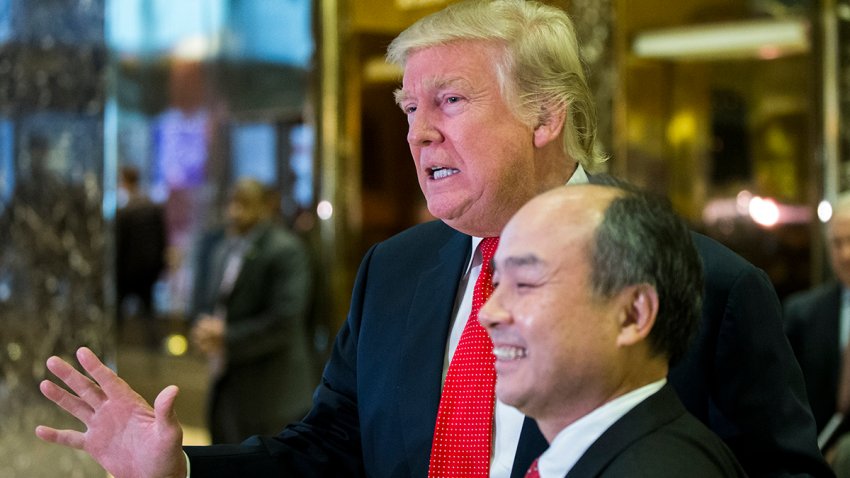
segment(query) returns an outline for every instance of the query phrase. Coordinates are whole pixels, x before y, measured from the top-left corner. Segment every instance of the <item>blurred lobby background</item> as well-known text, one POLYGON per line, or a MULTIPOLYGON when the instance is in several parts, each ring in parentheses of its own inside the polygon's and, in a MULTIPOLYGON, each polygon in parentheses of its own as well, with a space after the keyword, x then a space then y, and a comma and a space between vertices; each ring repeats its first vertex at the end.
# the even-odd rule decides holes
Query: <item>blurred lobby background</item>
MULTIPOLYGON (((387 43, 412 21, 449 3, 441 0, 0 0, 0 477, 104 476, 102 471, 82 454, 39 442, 32 431, 37 423, 78 428, 76 421, 54 409, 38 392, 48 355, 70 356, 79 345, 90 346, 150 401, 165 384, 179 384, 178 413, 187 426, 187 443, 204 443, 206 372, 203 358, 186 344, 194 246, 200 232, 220 221, 227 190, 239 177, 251 175, 276 188, 280 195, 280 217, 310 243, 319 272, 317 308, 312 315, 311 337, 316 353, 322 357, 345 315, 354 272, 366 247, 427 217, 405 140, 406 121, 392 99, 401 74, 382 60, 387 43), (139 168, 146 193, 166 209, 169 245, 168 266, 155 287, 156 328, 160 344, 154 351, 144 346, 144 321, 131 321, 117 333, 114 281, 114 216, 121 201, 116 172, 128 164, 139 168)), ((720 240, 768 272, 781 298, 830 277, 825 257, 821 222, 830 216, 827 202, 850 187, 850 0, 572 0, 548 1, 569 11, 576 22, 598 104, 601 135, 611 157, 607 170, 667 195, 693 228, 720 240)))

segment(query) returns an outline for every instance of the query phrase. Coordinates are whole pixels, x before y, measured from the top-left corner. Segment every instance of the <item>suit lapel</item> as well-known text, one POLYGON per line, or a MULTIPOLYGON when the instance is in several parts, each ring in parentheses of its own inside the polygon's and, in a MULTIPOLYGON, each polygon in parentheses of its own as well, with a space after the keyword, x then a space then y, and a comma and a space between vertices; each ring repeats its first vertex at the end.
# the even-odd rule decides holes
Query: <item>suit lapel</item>
POLYGON ((407 319, 404 342, 404 357, 399 379, 401 390, 399 396, 405 398, 405 403, 397 403, 399 416, 402 421, 398 424, 403 430, 404 443, 410 462, 412 476, 427 476, 431 445, 440 397, 444 358, 458 285, 470 255, 471 241, 469 236, 457 232, 442 246, 435 258, 434 267, 422 273, 418 278, 407 319))
POLYGON ((245 278, 249 276, 245 271, 250 271, 257 259, 257 255, 262 252, 263 243, 270 231, 270 227, 265 224, 257 226, 256 235, 250 241, 243 256, 239 271, 229 295, 231 295, 239 288, 244 286, 245 278))
POLYGON ((672 386, 668 383, 659 391, 640 403, 604 432, 587 450, 568 473, 566 478, 598 476, 603 469, 624 450, 637 440, 651 432, 681 416, 685 411, 684 407, 676 396, 672 386))
POLYGON ((523 478, 534 460, 540 456, 548 447, 548 443, 540 431, 536 422, 532 418, 526 417, 523 424, 519 442, 515 456, 511 474, 511 478, 523 478))

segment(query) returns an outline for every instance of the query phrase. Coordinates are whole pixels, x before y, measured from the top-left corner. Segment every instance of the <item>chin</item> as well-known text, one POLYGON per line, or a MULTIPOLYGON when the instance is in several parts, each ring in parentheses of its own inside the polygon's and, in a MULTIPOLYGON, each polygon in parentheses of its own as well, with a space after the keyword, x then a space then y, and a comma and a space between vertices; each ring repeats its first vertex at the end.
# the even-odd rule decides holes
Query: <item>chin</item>
POLYGON ((503 386, 501 388, 497 380, 496 395, 497 399, 506 404, 510 406, 514 407, 523 411, 521 407, 522 407, 523 402, 521 399, 521 395, 515 391, 503 386))

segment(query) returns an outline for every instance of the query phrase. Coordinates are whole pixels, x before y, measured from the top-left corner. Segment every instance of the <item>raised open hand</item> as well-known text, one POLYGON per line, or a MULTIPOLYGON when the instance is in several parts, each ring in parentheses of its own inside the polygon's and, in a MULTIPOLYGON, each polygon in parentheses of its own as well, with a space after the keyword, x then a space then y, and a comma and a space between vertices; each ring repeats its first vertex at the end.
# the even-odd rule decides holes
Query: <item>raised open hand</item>
POLYGON ((174 411, 174 404, 179 389, 174 385, 164 388, 157 397, 153 408, 122 379, 100 361, 90 349, 81 346, 76 355, 83 368, 94 380, 88 378, 62 359, 54 356, 47 360, 47 368, 71 389, 71 393, 48 380, 41 382, 40 390, 49 399, 82 422, 87 429, 83 432, 72 430, 59 430, 45 426, 36 427, 36 435, 45 441, 84 450, 116 478, 186 478, 186 465, 181 446, 182 430, 174 411))

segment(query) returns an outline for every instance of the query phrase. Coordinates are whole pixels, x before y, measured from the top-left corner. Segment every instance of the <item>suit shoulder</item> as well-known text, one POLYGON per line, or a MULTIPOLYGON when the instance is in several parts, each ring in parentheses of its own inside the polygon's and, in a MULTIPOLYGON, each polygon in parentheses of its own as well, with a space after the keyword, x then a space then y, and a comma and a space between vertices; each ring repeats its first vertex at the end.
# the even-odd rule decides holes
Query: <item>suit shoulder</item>
POLYGON ((703 478, 712 478, 745 477, 745 473, 732 452, 720 439, 691 414, 684 413, 672 421, 637 440, 614 460, 601 476, 687 476, 703 478), (635 470, 642 470, 643 473, 635 474, 635 470))
POLYGON ((429 254, 433 253, 435 247, 439 247, 449 241, 469 237, 453 229, 440 221, 431 221, 413 226, 375 245, 376 250, 383 254, 402 254, 407 255, 414 254, 419 250, 429 254))
POLYGON ((730 269, 753 268, 756 267, 738 254, 716 240, 707 236, 693 231, 691 234, 694 244, 706 267, 715 267, 720 265, 730 269))
POLYGON ((272 225, 265 233, 260 241, 261 246, 271 251, 276 251, 281 253, 285 252, 301 254, 307 254, 307 249, 306 244, 302 238, 292 231, 282 226, 276 225, 272 225))
POLYGON ((721 288, 729 288, 743 277, 748 277, 748 283, 756 284, 760 283, 772 289, 772 285, 766 273, 726 246, 711 238, 692 231, 692 239, 703 263, 705 281, 708 289, 721 288))
POLYGON ((838 283, 834 281, 830 281, 816 286, 812 288, 796 292, 789 295, 785 300, 783 305, 787 308, 805 307, 809 305, 813 305, 828 299, 834 295, 839 293, 840 287, 838 283))

